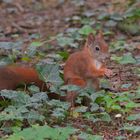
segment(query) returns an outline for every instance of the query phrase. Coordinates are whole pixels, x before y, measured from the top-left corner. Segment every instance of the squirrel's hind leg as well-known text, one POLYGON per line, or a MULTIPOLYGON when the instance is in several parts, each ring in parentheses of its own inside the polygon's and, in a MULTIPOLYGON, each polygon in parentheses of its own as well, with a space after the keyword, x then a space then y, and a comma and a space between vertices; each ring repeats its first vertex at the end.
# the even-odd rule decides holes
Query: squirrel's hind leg
MULTIPOLYGON (((76 78, 69 79, 67 84, 80 86, 81 87, 85 87, 86 85, 86 83, 83 79, 75 77, 76 78)), ((75 103, 75 100, 78 94, 79 93, 75 92, 71 91, 73 92, 68 92, 66 96, 66 100, 71 103, 71 107, 74 107, 75 103)))

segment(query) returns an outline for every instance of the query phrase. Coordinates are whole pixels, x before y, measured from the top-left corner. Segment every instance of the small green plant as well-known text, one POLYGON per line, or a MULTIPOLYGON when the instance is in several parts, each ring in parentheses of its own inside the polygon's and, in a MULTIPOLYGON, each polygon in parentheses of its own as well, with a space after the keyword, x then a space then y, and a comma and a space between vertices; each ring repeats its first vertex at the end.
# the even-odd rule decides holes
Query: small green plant
POLYGON ((80 92, 78 101, 80 104, 83 97, 87 97, 89 99, 90 103, 90 110, 94 112, 100 110, 102 107, 102 111, 103 110, 109 113, 110 112, 116 111, 121 112, 123 113, 128 112, 134 108, 139 106, 138 104, 133 101, 133 99, 134 97, 128 92, 115 93, 102 91, 96 92, 94 90, 90 89, 84 89, 86 90, 81 90, 81 94, 80 92))
POLYGON ((69 138, 72 133, 73 135, 76 131, 76 129, 68 127, 62 128, 60 127, 52 128, 46 125, 42 126, 34 125, 36 126, 33 126, 29 128, 24 129, 16 132, 12 135, 7 138, 4 139, 7 140, 22 140, 20 139, 27 140, 42 140, 46 139, 57 140, 65 140, 69 138))
POLYGON ((140 126, 139 125, 135 125, 125 124, 124 125, 121 129, 120 127, 120 130, 127 130, 127 131, 135 133, 140 132, 140 126))
POLYGON ((111 60, 113 60, 120 64, 135 64, 136 62, 136 61, 133 57, 131 53, 126 53, 128 54, 123 54, 125 55, 121 56, 112 55, 111 60))
POLYGON ((95 139, 96 140, 102 140, 102 137, 98 135, 93 135, 81 132, 77 137, 75 134, 80 132, 78 131, 80 130, 70 127, 53 127, 55 128, 50 127, 47 125, 42 126, 36 125, 33 126, 22 130, 15 131, 14 134, 11 135, 7 138, 3 138, 3 140, 22 140, 20 139, 27 140, 32 140, 30 139, 37 140, 42 140, 46 139, 57 140, 66 140, 70 138, 74 138, 75 137, 76 139, 79 138, 91 140, 95 139))

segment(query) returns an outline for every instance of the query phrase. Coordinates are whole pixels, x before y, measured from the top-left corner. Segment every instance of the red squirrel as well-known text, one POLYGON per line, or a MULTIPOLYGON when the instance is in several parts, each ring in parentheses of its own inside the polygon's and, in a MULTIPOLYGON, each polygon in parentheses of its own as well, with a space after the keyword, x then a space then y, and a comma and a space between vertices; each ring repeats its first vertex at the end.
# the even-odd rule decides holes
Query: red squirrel
MULTIPOLYGON (((104 41, 102 33, 101 32, 96 36, 92 35, 94 34, 89 34, 87 38, 86 42, 82 50, 71 54, 66 63, 64 67, 64 78, 65 84, 72 84, 77 85, 83 87, 84 87, 88 84, 89 80, 91 85, 92 84, 95 89, 99 89, 99 82, 98 78, 105 76, 103 75, 110 76, 112 73, 112 71, 106 68, 103 64, 103 62, 109 54, 108 51, 108 46, 104 41)), ((47 87, 45 83, 41 80, 40 79, 37 71, 33 68, 18 66, 3 66, 5 67, 0 67, 0 90, 5 89, 16 89, 17 86, 21 83, 23 83, 28 84, 33 83, 38 86, 43 90, 47 90, 47 87)), ((62 97, 57 94, 49 94, 49 97, 52 98, 66 100, 70 102, 72 107, 73 105, 74 107, 74 102, 77 95, 73 92, 66 93, 66 97, 62 97)))
POLYGON ((9 89, 9 90, 13 89, 17 89, 15 88, 20 84, 29 84, 33 83, 41 89, 45 88, 45 82, 43 82, 43 81, 39 79, 39 76, 37 72, 34 68, 19 66, 2 66, 4 67, 0 67, 0 90, 5 89, 9 89))
MULTIPOLYGON (((6 89, 11 90, 12 90, 16 89, 19 84, 23 84, 27 85, 29 84, 33 84, 39 87, 41 91, 45 91, 49 90, 49 88, 44 81, 43 81, 39 78, 39 74, 38 73, 34 68, 19 66, 2 66, 4 67, 0 67, 0 90, 6 89)), ((51 99, 59 99, 65 101, 65 96, 60 96, 59 94, 53 93, 49 93, 48 96, 51 99)))
MULTIPOLYGON (((78 86, 84 87, 90 83, 90 85, 92 84, 93 88, 97 90, 99 89, 99 77, 103 77, 104 75, 108 76, 108 77, 112 75, 112 71, 111 70, 106 68, 103 62, 104 62, 109 55, 108 48, 109 50, 109 48, 103 37, 103 36, 102 32, 99 32, 98 35, 94 36, 91 32, 88 36, 85 44, 82 50, 74 53, 70 55, 70 56, 66 62, 65 66, 64 67, 64 78, 65 84, 77 85, 78 86)), ((68 92, 66 98, 66 100, 70 102, 72 107, 73 105, 74 107, 74 102, 77 95, 75 92, 68 92)))

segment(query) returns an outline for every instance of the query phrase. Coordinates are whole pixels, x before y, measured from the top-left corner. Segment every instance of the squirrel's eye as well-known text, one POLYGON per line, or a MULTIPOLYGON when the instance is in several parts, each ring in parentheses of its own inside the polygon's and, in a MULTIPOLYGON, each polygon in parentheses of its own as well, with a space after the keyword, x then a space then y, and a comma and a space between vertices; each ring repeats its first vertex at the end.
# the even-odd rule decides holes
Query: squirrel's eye
POLYGON ((95 47, 95 50, 98 51, 101 49, 99 47, 95 47))

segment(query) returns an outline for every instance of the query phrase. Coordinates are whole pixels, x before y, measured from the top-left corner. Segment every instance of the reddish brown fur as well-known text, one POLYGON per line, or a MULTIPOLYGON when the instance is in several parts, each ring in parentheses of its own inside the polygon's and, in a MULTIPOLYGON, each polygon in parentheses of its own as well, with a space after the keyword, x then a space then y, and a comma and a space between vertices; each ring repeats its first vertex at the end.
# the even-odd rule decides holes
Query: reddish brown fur
MULTIPOLYGON (((72 84, 84 87, 88 84, 88 80, 92 82, 92 86, 96 89, 99 89, 99 83, 98 78, 107 75, 107 76, 111 75, 111 70, 105 68, 103 64, 101 63, 101 67, 99 61, 100 63, 104 59, 105 59, 108 54, 108 46, 105 42, 101 33, 95 37, 91 34, 90 33, 88 37, 84 47, 81 51, 71 54, 67 61, 66 60, 66 64, 64 68, 64 78, 65 84, 72 84), (98 52, 95 51, 96 46, 100 48, 100 51, 98 52), (95 63, 97 60, 97 66, 96 63, 95 63), (99 62, 99 66, 98 65, 99 62)), ((39 78, 38 74, 35 69, 27 67, 11 66, 5 66, 0 68, 0 90, 5 89, 14 89, 21 83, 23 83, 28 84, 33 83, 41 88, 39 89, 47 90, 47 87, 45 83, 41 80, 39 78)), ((77 95, 77 94, 73 92, 69 92, 66 97, 67 98, 58 96, 60 95, 54 94, 49 94, 49 97, 57 99, 67 100, 67 101, 71 102, 71 105, 74 106, 74 101, 77 95)))
MULTIPOLYGON (((103 64, 101 62, 101 66, 98 68, 99 67, 95 65, 95 61, 99 61, 100 62, 107 57, 108 53, 108 46, 105 42, 101 33, 100 33, 95 37, 91 34, 90 33, 85 44, 84 48, 80 51, 74 53, 70 55, 70 56, 66 62, 64 69, 64 78, 65 84, 70 84, 77 85, 83 87, 85 87, 88 83, 89 80, 92 81, 92 85, 95 89, 99 89, 99 83, 98 78, 100 77, 104 77, 102 76, 111 74, 111 70, 105 68, 103 64), (96 52, 95 47, 95 46, 99 46, 99 48, 100 50, 96 52)), ((74 101, 77 95, 76 93, 72 92, 68 92, 67 95, 67 101, 71 102, 71 105, 74 106, 74 101)))
MULTIPOLYGON (((39 76, 37 72, 34 68, 18 66, 3 66, 5 67, 0 67, 0 90, 6 89, 11 90, 16 89, 19 84, 33 84, 39 87, 41 91, 46 91, 48 90, 48 86, 47 88, 46 83, 41 80, 40 80, 39 76)), ((65 100, 65 97, 63 96, 61 96, 55 93, 49 93, 48 95, 50 99, 56 99, 65 100)))
POLYGON ((40 81, 38 74, 35 69, 27 67, 10 66, 5 66, 0 68, 0 90, 5 89, 16 89, 16 87, 20 84, 29 84, 33 83, 38 86, 42 89, 45 84, 41 79, 40 81))

